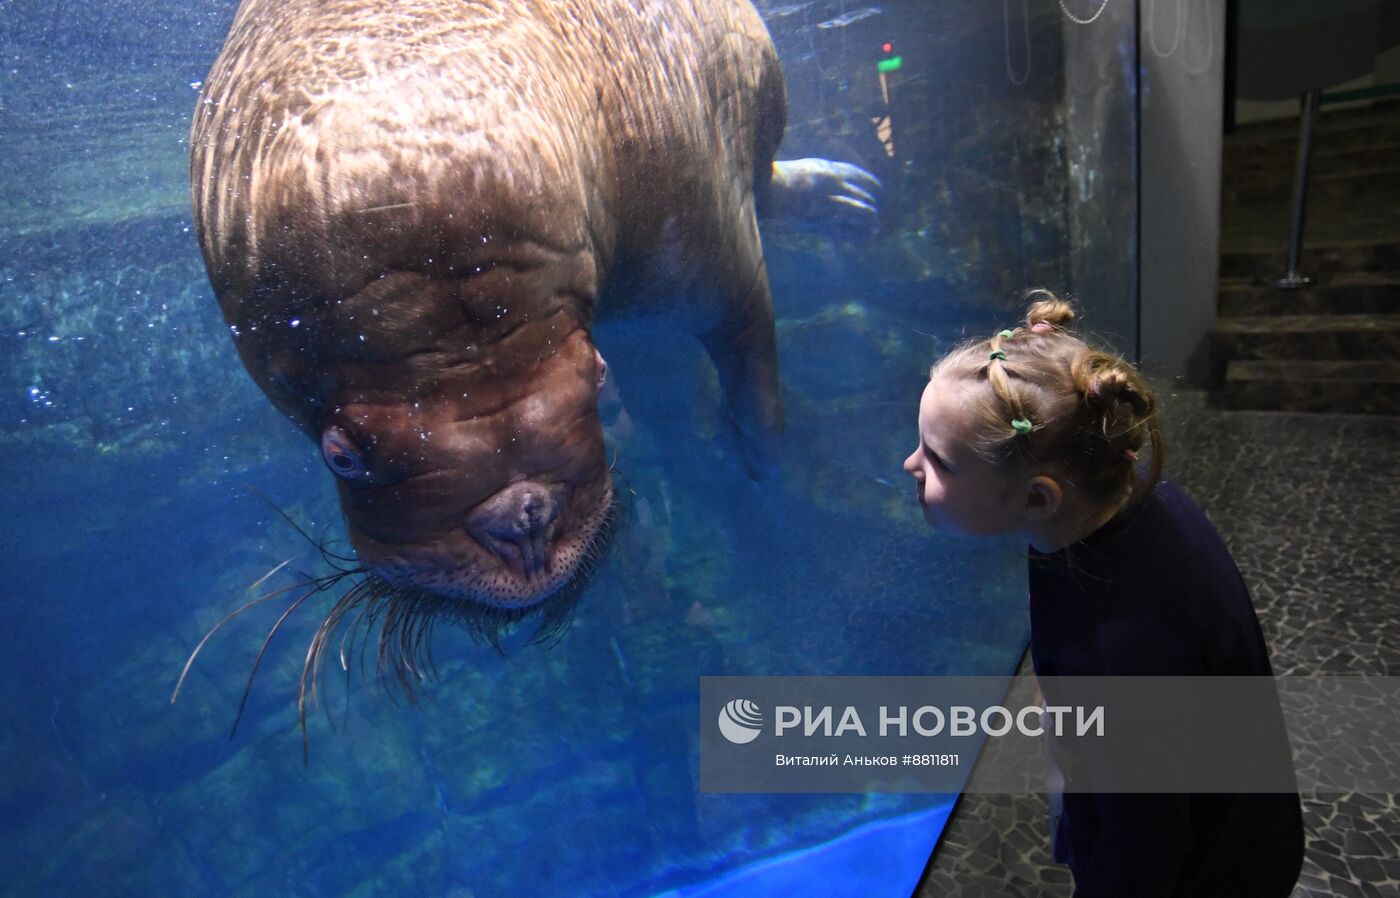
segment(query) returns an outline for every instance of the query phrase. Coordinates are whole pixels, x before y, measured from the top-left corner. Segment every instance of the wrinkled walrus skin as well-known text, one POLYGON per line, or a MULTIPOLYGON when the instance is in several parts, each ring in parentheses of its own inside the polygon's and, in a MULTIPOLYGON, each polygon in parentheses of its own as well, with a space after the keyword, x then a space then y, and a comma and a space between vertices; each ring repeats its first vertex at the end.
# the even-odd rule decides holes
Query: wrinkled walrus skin
POLYGON ((614 494, 596 407, 606 368, 589 335, 595 317, 664 315, 702 340, 719 373, 727 412, 751 470, 767 464, 782 425, 772 308, 756 221, 756 201, 766 201, 785 118, 785 93, 779 63, 765 26, 749 2, 530 0, 523 2, 245 0, 202 91, 191 134, 192 195, 198 235, 213 288, 244 364, 271 400, 317 442, 337 482, 349 536, 363 566, 388 583, 508 609, 533 606, 568 582, 608 513, 614 494))

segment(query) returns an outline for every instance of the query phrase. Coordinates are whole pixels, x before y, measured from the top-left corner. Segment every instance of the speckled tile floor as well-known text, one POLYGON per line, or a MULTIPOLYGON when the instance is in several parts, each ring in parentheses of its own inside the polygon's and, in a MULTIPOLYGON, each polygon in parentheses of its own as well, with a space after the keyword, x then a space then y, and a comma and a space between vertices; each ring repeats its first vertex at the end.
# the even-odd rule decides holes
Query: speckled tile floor
MULTIPOLYGON (((1202 391, 1181 390, 1164 392, 1168 476, 1193 496, 1221 531, 1250 587, 1277 674, 1326 672, 1400 675, 1400 417, 1224 411, 1211 407, 1202 391)), ((1074 893, 1069 869, 1053 863, 1049 855, 1047 803, 1043 794, 967 794, 954 812, 917 898, 1000 896, 1059 898, 1074 893)), ((1303 796, 1307 847, 1303 871, 1292 898, 1400 896, 1400 795, 1349 794, 1341 796, 1303 796)), ((1013 686, 1013 699, 1030 693, 1024 676, 1013 686)), ((1028 656, 1021 664, 1022 675, 1031 670, 1028 656)), ((1005 769, 1005 758, 986 766, 1005 769)))

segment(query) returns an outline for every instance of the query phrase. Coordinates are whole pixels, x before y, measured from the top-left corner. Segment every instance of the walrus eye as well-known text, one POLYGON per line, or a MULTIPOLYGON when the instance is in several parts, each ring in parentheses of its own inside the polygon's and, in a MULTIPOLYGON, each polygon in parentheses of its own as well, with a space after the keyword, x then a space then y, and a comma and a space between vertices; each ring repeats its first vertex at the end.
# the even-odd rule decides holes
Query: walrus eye
POLYGON ((323 459, 332 472, 341 478, 350 479, 362 477, 366 471, 364 456, 340 427, 332 426, 324 430, 321 442, 323 459))

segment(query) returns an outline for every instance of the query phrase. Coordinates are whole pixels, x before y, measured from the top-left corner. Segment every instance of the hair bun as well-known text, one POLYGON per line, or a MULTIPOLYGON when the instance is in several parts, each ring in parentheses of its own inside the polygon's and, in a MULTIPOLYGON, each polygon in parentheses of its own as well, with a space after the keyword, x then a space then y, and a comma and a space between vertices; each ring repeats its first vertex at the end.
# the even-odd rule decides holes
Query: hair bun
POLYGON ((1144 394, 1140 377, 1136 372, 1126 367, 1117 359, 1094 353, 1086 366, 1083 383, 1083 391, 1086 399, 1101 409, 1111 412, 1116 404, 1125 402, 1130 405, 1134 414, 1143 415, 1152 410, 1153 405, 1144 394))
POLYGON ((1048 329, 1063 329, 1075 316, 1072 306, 1047 289, 1036 289, 1029 292, 1025 298, 1032 301, 1025 316, 1025 326, 1034 331, 1044 331, 1048 329))

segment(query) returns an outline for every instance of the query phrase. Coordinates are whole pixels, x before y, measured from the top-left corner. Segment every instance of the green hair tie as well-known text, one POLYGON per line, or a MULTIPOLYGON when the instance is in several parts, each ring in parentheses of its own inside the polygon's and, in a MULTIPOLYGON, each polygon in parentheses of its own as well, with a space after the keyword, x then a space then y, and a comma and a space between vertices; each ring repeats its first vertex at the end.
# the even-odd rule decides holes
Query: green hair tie
POLYGON ((1014 331, 1007 329, 1003 329, 997 335, 1004 339, 1010 339, 1014 337, 1014 331))
POLYGON ((1032 429, 1032 424, 1028 419, 1022 418, 1018 418, 1011 421, 1011 423, 1018 435, 1025 435, 1030 433, 1032 429))
POLYGON ((1006 360, 1007 356, 1004 350, 999 349, 991 352, 989 356, 989 360, 1006 360))

